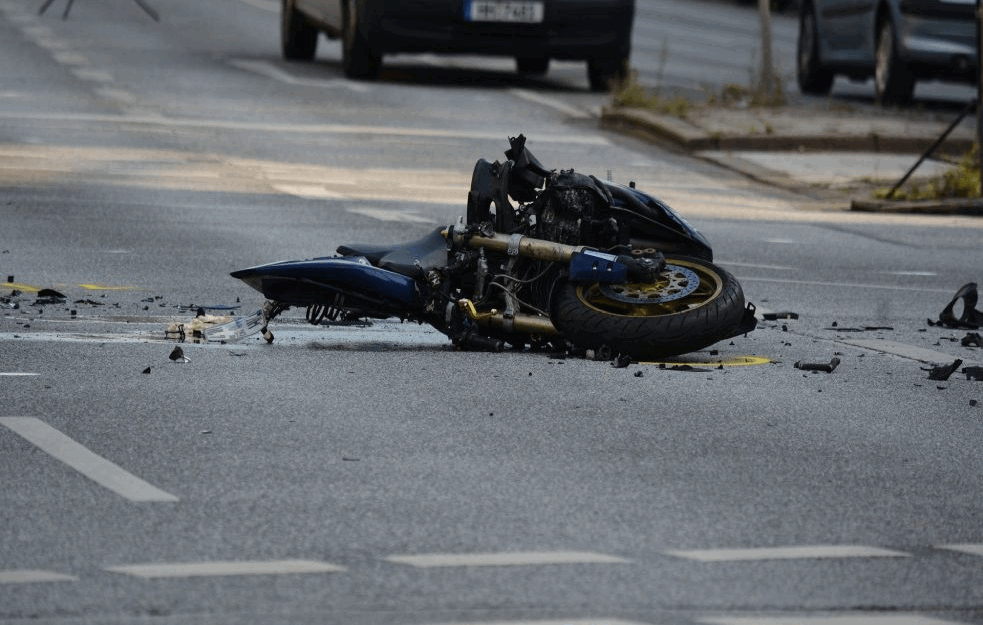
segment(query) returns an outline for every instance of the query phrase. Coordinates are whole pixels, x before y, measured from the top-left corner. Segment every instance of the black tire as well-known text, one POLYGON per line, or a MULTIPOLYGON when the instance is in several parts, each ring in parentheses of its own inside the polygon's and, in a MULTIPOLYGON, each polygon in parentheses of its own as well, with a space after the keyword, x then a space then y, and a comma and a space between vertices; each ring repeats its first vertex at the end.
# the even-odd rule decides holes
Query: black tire
POLYGON ((825 95, 830 92, 834 81, 834 73, 822 65, 819 52, 819 41, 818 28, 813 7, 805 4, 800 12, 799 31, 797 49, 797 79, 800 90, 803 94, 820 95, 825 95))
POLYGON ((315 57, 319 32, 295 6, 295 0, 281 0, 281 42, 282 54, 285 59, 294 60, 310 61, 315 57))
POLYGON ((345 4, 343 19, 342 38, 342 64, 345 75, 350 78, 357 79, 372 80, 378 76, 381 66, 382 56, 373 51, 361 30, 361 25, 356 0, 348 0, 345 4))
POLYGON ((550 58, 526 57, 516 57, 516 63, 517 73, 525 75, 533 75, 537 76, 544 75, 548 72, 550 62, 550 58))
POLYGON ((587 61, 587 73, 591 91, 598 92, 610 91, 616 84, 625 80, 628 75, 628 56, 611 59, 595 59, 587 61))
POLYGON ((877 101, 883 105, 905 104, 912 100, 915 84, 915 79, 912 73, 898 53, 896 35, 893 25, 889 19, 883 19, 878 26, 875 54, 875 74, 874 79, 877 101))
MULTIPOLYGON (((742 288, 731 274, 707 261, 686 257, 667 258, 667 271, 656 289, 660 294, 666 294, 681 284, 677 278, 683 273, 673 270, 681 266, 699 276, 699 285, 692 293, 671 302, 651 304, 628 304, 608 298, 599 284, 581 285, 562 282, 553 293, 551 319, 562 335, 580 348, 598 349, 606 345, 613 354, 626 354, 637 360, 655 359, 695 351, 741 333, 746 308, 742 288), (669 279, 674 273, 676 282, 669 279)), ((628 294, 632 287, 649 288, 649 285, 624 285, 628 294)))

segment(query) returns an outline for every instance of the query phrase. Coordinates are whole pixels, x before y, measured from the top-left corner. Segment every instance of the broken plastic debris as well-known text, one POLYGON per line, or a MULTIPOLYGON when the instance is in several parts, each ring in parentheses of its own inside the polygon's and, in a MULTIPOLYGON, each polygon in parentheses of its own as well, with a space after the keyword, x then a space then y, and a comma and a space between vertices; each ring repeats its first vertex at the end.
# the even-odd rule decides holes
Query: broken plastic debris
POLYGON ((188 340, 200 342, 231 342, 239 340, 261 331, 264 323, 262 311, 257 310, 254 314, 244 317, 216 316, 204 314, 197 316, 189 322, 181 322, 169 324, 165 333, 166 338, 182 341, 188 340))
POLYGON ((983 336, 979 333, 967 333, 961 340, 961 345, 966 347, 970 346, 983 347, 983 336))
POLYGON ((190 362, 190 359, 185 356, 183 351, 180 346, 176 346, 169 355, 169 359, 174 362, 190 362))
POLYGON ((977 283, 967 283, 959 289, 945 308, 940 314, 937 322, 928 319, 929 325, 968 329, 979 329, 983 324, 983 312, 975 309, 978 300, 977 283), (964 303, 961 315, 957 318, 954 313, 955 304, 960 300, 964 303))
POLYGON ((664 364, 660 364, 659 367, 660 369, 664 369, 676 371, 695 372, 710 372, 711 369, 699 367, 694 367, 690 365, 686 364, 667 366, 664 364))
POLYGON ((806 371, 820 371, 828 373, 832 373, 841 362, 839 358, 835 357, 830 360, 830 363, 809 363, 798 361, 794 363, 794 368, 806 371))
POLYGON ((620 354, 611 362, 611 366, 617 368, 627 368, 631 364, 631 360, 630 356, 624 354, 620 354))
POLYGON ((967 380, 983 381, 983 367, 977 366, 970 367, 964 367, 961 372, 967 376, 967 380))
POLYGON ((46 305, 63 303, 66 299, 65 295, 53 289, 49 289, 45 288, 37 292, 37 298, 34 303, 34 305, 46 305))
POLYGON ((784 311, 786 312, 779 312, 763 313, 763 319, 771 321, 782 319, 799 319, 799 313, 784 311))
POLYGON ((922 368, 922 370, 930 372, 927 379, 938 381, 946 381, 959 367, 964 362, 960 359, 956 359, 954 362, 948 365, 942 365, 929 368, 922 368))

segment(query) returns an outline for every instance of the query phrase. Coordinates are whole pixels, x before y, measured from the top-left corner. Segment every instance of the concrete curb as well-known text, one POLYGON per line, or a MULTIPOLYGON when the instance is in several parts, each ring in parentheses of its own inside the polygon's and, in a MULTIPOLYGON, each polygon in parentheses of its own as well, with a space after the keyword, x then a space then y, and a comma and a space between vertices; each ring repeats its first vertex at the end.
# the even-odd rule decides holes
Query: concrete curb
POLYGON ((912 201, 884 200, 871 200, 853 199, 851 203, 851 210, 865 212, 906 213, 965 215, 983 215, 983 199, 955 199, 912 201))
MULTIPOLYGON (((876 134, 828 136, 814 135, 735 135, 711 134, 679 118, 657 114, 647 110, 615 107, 604 107, 601 113, 600 122, 602 127, 627 132, 657 141, 668 141, 691 151, 719 150, 724 151, 796 151, 800 150, 908 153, 919 154, 928 147, 935 138, 898 135, 880 135, 876 134)), ((946 151, 962 154, 972 148, 972 140, 959 137, 950 137, 944 144, 946 151)))

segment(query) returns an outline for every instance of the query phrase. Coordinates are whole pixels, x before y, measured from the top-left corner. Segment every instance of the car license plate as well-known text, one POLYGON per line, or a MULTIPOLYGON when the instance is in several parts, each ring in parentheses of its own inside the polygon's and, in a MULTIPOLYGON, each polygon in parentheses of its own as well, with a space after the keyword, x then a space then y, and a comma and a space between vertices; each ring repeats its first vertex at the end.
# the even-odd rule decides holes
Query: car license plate
POLYGON ((465 0, 465 17, 467 21, 482 22, 540 23, 542 23, 544 14, 544 5, 543 1, 517 0, 465 0))

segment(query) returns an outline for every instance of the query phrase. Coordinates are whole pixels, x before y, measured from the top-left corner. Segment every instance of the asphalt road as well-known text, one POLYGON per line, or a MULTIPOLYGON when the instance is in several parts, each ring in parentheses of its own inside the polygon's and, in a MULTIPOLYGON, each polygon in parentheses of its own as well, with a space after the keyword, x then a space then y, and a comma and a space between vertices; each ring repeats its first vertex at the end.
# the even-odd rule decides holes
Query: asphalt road
MULTIPOLYGON (((545 80, 518 79, 506 61, 418 56, 393 59, 378 82, 352 83, 341 78, 336 44, 324 44, 314 65, 285 64, 278 59, 276 7, 265 0, 160 3, 160 25, 125 0, 76 2, 70 20, 34 16, 39 2, 0 0, 0 281, 0 296, 19 289, 19 309, 4 309, 0 322, 0 622, 42 624, 563 623, 909 625, 983 622, 983 498, 980 494, 983 386, 958 373, 945 383, 926 380, 925 361, 981 363, 980 351, 958 344, 964 333, 926 326, 960 285, 981 277, 981 221, 972 218, 857 215, 823 209, 811 198, 763 187, 695 160, 599 130, 593 114, 604 98, 587 92, 583 67, 560 63, 545 80), (629 180, 667 200, 705 233, 759 308, 800 314, 683 359, 711 370, 691 372, 517 353, 458 353, 427 328, 384 321, 364 328, 311 327, 293 313, 274 327, 278 340, 183 346, 189 362, 170 362, 166 323, 191 318, 184 305, 259 307, 260 296, 227 275, 235 269, 273 260, 329 254, 340 242, 406 240, 459 216, 474 159, 500 157, 507 135, 521 132, 545 164, 629 180), (832 374, 799 372, 794 361, 827 361, 835 355, 843 362, 832 374), (34 287, 65 292, 67 304, 35 306, 34 287)), ((725 36, 731 13, 754 17, 749 10, 707 3, 702 14, 725 36)), ((640 37, 654 29, 652 16, 681 3, 640 3, 640 37)))

